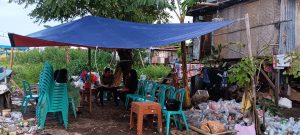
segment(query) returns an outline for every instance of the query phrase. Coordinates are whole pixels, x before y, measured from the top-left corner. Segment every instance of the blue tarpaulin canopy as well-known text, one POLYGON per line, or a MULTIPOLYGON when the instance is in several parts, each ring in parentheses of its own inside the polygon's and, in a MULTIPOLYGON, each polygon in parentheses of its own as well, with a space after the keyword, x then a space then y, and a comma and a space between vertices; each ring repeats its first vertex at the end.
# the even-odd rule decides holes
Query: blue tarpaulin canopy
POLYGON ((198 37, 234 23, 235 21, 208 22, 204 22, 180 24, 147 24, 128 22, 92 16, 88 16, 80 19, 43 30, 25 36, 9 33, 9 37, 11 42, 11 45, 15 47, 28 47, 51 46, 77 46, 105 48, 110 48, 114 49, 123 48, 127 49, 132 48, 148 48, 152 46, 162 46, 198 37))
POLYGON ((8 76, 12 73, 12 70, 8 69, 5 69, 5 71, 0 73, 0 80, 2 80, 8 76))

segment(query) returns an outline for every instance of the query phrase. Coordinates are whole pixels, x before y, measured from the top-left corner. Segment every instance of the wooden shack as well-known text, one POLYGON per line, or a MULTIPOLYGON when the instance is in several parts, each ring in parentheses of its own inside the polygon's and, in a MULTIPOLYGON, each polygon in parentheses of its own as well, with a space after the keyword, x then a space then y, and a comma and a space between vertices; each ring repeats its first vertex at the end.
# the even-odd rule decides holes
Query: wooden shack
MULTIPOLYGON (((213 3, 216 5, 197 5, 189 10, 188 15, 193 16, 195 22, 200 21, 212 21, 216 18, 222 18, 226 20, 242 19, 246 13, 249 13, 250 23, 251 28, 252 48, 254 56, 268 56, 275 53, 279 53, 280 54, 293 51, 300 48, 300 17, 299 13, 300 5, 300 0, 207 0, 207 2, 213 3)), ((202 37, 201 47, 213 45, 215 46, 220 44, 228 46, 224 48, 222 52, 222 57, 226 59, 239 58, 243 57, 241 52, 248 52, 242 45, 247 43, 244 20, 215 32, 202 37)))

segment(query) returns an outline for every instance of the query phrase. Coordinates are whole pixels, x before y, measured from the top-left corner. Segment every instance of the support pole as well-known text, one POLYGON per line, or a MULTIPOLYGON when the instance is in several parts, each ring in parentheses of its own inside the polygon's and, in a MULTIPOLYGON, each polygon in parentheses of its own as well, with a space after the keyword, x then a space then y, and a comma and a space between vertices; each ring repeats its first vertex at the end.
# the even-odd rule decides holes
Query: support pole
POLYGON ((140 58, 143 68, 144 66, 145 68, 144 64, 141 53, 138 49, 140 58))
POLYGON ((268 82, 272 89, 275 90, 276 88, 275 84, 273 83, 266 73, 262 68, 261 70, 260 70, 262 74, 268 82))
POLYGON ((276 71, 276 75, 275 80, 276 84, 274 85, 276 85, 276 89, 274 94, 275 96, 275 104, 278 108, 279 97, 280 87, 280 69, 277 69, 276 71))
POLYGON ((187 52, 186 48, 185 41, 183 41, 181 42, 182 58, 182 66, 183 76, 182 80, 183 78, 183 83, 185 91, 184 106, 185 108, 189 108, 191 106, 190 93, 188 85, 187 67, 187 62, 186 58, 187 52))
POLYGON ((66 64, 69 64, 70 60, 69 55, 69 47, 65 47, 65 51, 66 59, 66 64))
MULTIPOLYGON (((91 48, 88 48, 88 63, 90 75, 90 79, 89 80, 91 84, 91 69, 92 71, 91 62, 91 48)), ((92 89, 90 85, 89 94, 89 111, 92 112, 92 99, 91 101, 92 93, 92 89)))
POLYGON ((10 69, 14 68, 13 67, 13 60, 14 48, 12 46, 11 50, 10 59, 10 69))
MULTIPOLYGON (((252 102, 253 118, 255 122, 256 135, 257 134, 258 135, 260 134, 260 128, 259 121, 257 116, 256 103, 256 89, 254 76, 251 76, 251 82, 252 98, 252 102)), ((251 38, 250 25, 248 12, 245 16, 246 33, 247 37, 248 46, 249 56, 250 59, 252 64, 254 64, 253 62, 252 47, 251 38)))
MULTIPOLYGON (((279 99, 278 89, 277 88, 279 87, 277 83, 277 79, 276 78, 275 83, 276 84, 274 84, 265 72, 265 70, 264 72, 262 68, 261 72, 262 74, 268 82, 271 87, 273 91, 274 96, 275 98, 274 97, 275 101, 275 105, 278 106, 278 97, 279 99)), ((276 77, 277 78, 277 75, 276 77)))

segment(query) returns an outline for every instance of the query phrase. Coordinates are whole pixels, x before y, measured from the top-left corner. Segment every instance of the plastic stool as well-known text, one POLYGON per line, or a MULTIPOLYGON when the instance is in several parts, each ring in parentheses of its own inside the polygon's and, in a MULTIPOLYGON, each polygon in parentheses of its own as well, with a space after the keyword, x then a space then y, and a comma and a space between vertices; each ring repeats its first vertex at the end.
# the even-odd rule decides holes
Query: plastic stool
POLYGON ((158 119, 158 130, 161 134, 162 132, 162 119, 161 108, 160 104, 153 102, 132 102, 131 106, 130 121, 130 128, 131 130, 134 126, 133 113, 136 113, 137 115, 137 133, 138 135, 142 135, 143 123, 143 119, 144 115, 151 114, 157 115, 158 119))

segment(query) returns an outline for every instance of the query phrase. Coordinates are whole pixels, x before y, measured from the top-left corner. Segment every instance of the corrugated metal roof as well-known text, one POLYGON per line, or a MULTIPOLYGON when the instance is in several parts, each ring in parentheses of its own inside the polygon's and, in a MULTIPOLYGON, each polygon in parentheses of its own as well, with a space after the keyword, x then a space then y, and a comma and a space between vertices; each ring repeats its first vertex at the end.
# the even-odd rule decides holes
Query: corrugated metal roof
POLYGON ((290 20, 292 21, 282 22, 280 25, 280 35, 279 48, 278 53, 280 54, 284 54, 288 52, 291 52, 295 50, 295 44, 296 44, 295 40, 295 36, 296 32, 295 29, 296 11, 296 4, 295 0, 282 0, 281 3, 281 20, 290 20))
POLYGON ((218 0, 210 3, 217 3, 218 1, 219 5, 220 6, 209 6, 205 5, 201 6, 196 6, 188 10, 187 15, 192 16, 204 15, 211 14, 215 12, 219 9, 219 10, 222 9, 244 2, 250 1, 252 0, 218 0))

